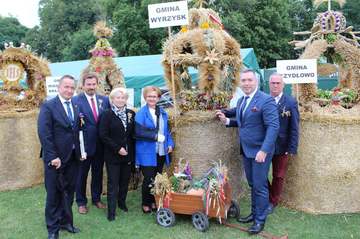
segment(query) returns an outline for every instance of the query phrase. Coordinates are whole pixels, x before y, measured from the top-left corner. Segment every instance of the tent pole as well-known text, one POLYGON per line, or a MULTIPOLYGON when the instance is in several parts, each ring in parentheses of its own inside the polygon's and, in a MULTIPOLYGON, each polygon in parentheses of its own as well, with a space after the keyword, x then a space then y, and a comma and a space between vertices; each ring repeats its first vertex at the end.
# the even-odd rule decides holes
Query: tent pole
MULTIPOLYGON (((177 125, 177 119, 176 121, 177 115, 177 108, 176 97, 176 93, 174 77, 174 69, 173 54, 173 50, 170 46, 170 56, 171 72, 171 76, 172 90, 172 94, 174 110, 174 125, 175 129, 177 125)), ((168 27, 168 31, 169 39, 171 39, 172 38, 171 27, 168 27)))

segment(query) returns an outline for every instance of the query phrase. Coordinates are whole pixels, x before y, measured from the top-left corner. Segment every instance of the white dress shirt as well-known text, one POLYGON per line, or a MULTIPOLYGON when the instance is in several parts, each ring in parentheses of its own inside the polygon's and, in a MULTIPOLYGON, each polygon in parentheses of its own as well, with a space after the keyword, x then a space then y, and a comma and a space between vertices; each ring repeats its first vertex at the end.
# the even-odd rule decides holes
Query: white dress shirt
POLYGON ((65 99, 60 95, 58 95, 63 107, 65 111, 66 115, 68 115, 67 107, 65 103, 66 102, 70 102, 70 107, 72 114, 74 120, 74 111, 72 105, 71 99, 67 100, 65 99))
POLYGON ((97 102, 96 94, 95 94, 92 96, 87 95, 84 91, 84 93, 90 106, 90 107, 92 111, 92 107, 91 98, 95 99, 94 100, 95 106, 96 110, 95 108, 97 116, 99 116, 99 114, 97 102))
POLYGON ((278 104, 283 94, 283 93, 282 91, 279 95, 274 98, 276 103, 277 104, 278 104))

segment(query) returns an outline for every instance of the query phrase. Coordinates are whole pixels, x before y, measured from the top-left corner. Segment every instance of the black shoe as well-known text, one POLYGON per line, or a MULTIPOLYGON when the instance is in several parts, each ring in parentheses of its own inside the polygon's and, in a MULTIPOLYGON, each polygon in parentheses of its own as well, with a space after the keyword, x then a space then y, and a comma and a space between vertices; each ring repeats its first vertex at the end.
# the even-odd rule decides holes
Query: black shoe
POLYGON ((120 206, 119 204, 119 207, 122 211, 127 212, 128 212, 128 209, 126 205, 122 205, 120 206))
POLYGON ((115 220, 115 216, 113 215, 109 216, 109 214, 107 217, 108 221, 114 221, 115 220))
POLYGON ((254 223, 250 228, 249 226, 248 232, 251 234, 257 234, 261 232, 264 228, 264 224, 258 223, 254 223))
POLYGON ((254 217, 253 214, 251 214, 246 217, 238 218, 237 221, 241 223, 247 223, 252 222, 254 221, 254 217))
POLYGON ((268 215, 273 213, 274 212, 274 208, 276 207, 272 206, 274 205, 270 203, 267 209, 266 208, 266 212, 268 215))
POLYGON ((59 237, 59 233, 58 232, 56 233, 49 233, 48 235, 48 239, 58 239, 59 237))
POLYGON ((79 233, 80 231, 80 229, 73 226, 69 224, 64 224, 66 225, 60 225, 60 229, 63 230, 65 230, 71 233, 79 233))

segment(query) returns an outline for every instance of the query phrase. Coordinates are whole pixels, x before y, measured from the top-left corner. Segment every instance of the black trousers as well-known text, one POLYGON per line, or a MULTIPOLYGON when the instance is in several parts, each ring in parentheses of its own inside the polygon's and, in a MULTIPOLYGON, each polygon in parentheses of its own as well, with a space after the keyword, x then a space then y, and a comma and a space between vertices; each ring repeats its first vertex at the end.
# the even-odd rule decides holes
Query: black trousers
POLYGON ((69 161, 61 165, 60 169, 56 169, 45 164, 44 165, 45 186, 47 194, 46 196, 45 217, 48 233, 55 233, 59 231, 61 225, 69 224, 73 225, 72 205, 73 203, 76 183, 77 173, 78 173, 79 161, 76 159, 74 151, 72 157, 69 161))
POLYGON ((103 172, 104 160, 102 155, 95 154, 97 156, 90 156, 85 160, 80 162, 79 171, 76 188, 76 202, 78 206, 83 206, 87 205, 86 189, 87 183, 87 177, 91 166, 91 191, 92 203, 98 203, 101 199, 103 179, 103 172))
POLYGON ((128 189, 129 181, 131 173, 131 162, 125 162, 118 164, 112 164, 106 163, 107 177, 107 183, 108 191, 107 195, 108 211, 108 217, 115 217, 116 207, 117 202, 119 207, 126 206, 126 200, 128 189))
POLYGON ((161 156, 157 155, 157 166, 141 166, 141 170, 143 175, 142 192, 142 205, 151 207, 152 204, 155 203, 155 199, 153 195, 152 195, 150 191, 155 178, 157 173, 162 173, 165 160, 165 156, 161 156))

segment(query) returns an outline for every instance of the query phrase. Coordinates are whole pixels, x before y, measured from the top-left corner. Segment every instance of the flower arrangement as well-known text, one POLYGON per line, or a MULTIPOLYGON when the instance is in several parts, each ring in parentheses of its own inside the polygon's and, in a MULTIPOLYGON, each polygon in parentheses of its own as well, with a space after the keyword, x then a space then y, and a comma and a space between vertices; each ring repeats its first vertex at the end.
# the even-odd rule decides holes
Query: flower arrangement
POLYGON ((337 87, 332 90, 323 90, 319 89, 317 92, 317 97, 316 101, 320 106, 324 107, 330 105, 338 105, 348 109, 353 107, 354 105, 360 101, 360 99, 359 95, 355 90, 346 88, 341 88, 337 87))
POLYGON ((209 95, 205 93, 198 91, 193 91, 188 90, 180 92, 180 96, 179 107, 184 112, 192 110, 202 110, 204 111, 209 110, 222 109, 227 107, 229 102, 231 98, 230 94, 226 92, 220 92, 213 95, 209 95))

